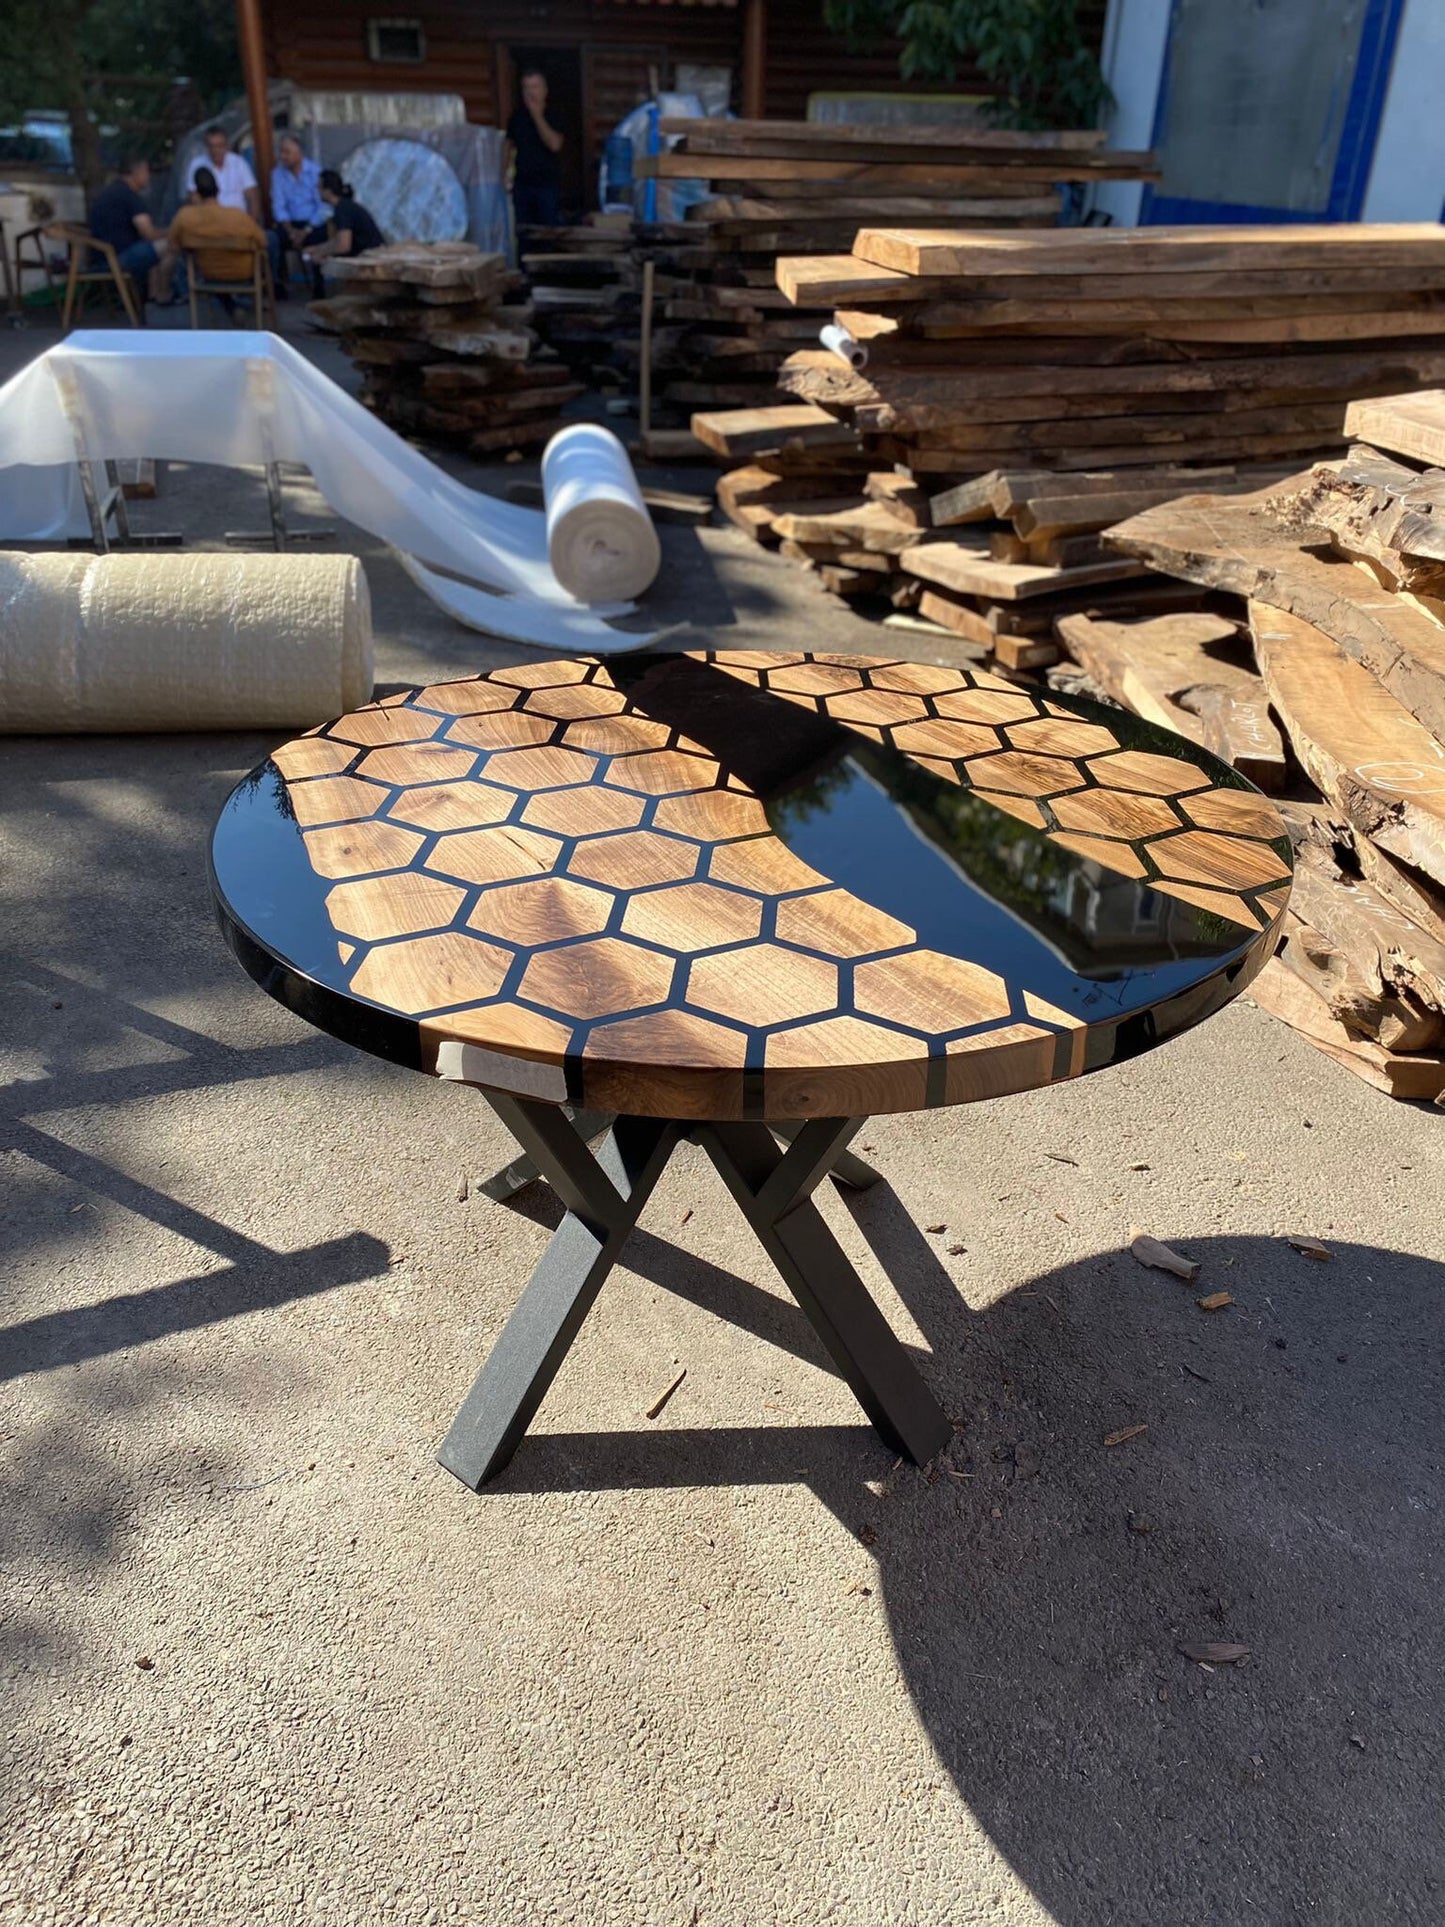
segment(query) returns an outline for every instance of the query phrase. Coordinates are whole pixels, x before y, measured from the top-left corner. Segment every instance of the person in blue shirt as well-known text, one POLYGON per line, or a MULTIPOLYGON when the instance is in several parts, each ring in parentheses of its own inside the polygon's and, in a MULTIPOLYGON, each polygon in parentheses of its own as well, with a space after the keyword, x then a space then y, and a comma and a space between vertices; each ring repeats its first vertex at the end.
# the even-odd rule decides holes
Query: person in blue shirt
POLYGON ((289 246, 301 250, 327 239, 328 209, 319 192, 320 172, 318 164, 306 156, 300 141, 294 135, 284 134, 278 142, 278 162, 271 174, 271 209, 273 225, 267 233, 272 272, 278 298, 287 298, 283 273, 284 253, 289 246))

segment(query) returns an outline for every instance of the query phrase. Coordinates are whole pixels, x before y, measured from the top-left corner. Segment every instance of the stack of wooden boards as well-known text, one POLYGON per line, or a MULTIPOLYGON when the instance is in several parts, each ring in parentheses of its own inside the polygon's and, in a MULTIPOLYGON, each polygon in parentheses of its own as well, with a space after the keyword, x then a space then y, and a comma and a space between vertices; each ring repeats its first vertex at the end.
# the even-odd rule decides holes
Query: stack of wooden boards
POLYGON ((520 263, 527 280, 537 334, 578 379, 593 385, 620 387, 626 378, 617 352, 620 342, 635 341, 639 331, 639 296, 642 253, 636 245, 632 217, 626 213, 594 213, 573 227, 522 229, 519 234, 520 263))
POLYGON ((804 533, 792 513, 820 493, 831 500, 853 558, 823 576, 829 588, 857 595, 881 588, 895 603, 916 601, 926 616, 983 646, 989 634, 1017 640, 999 654, 1007 667, 1046 662, 1059 616, 1087 609, 1114 616, 1178 606, 1177 591, 1100 548, 1098 532, 1120 518, 1188 491, 1248 492, 1341 445, 1348 401, 1445 377, 1445 232, 1435 226, 1307 226, 1272 229, 1067 229, 1035 233, 864 230, 847 256, 780 259, 779 289, 808 310, 831 301, 835 343, 794 352, 778 377, 786 399, 772 407, 697 413, 692 430, 715 453, 748 466, 718 489, 724 512, 816 564, 826 535, 813 508, 804 533), (885 486, 912 504, 914 535, 901 549, 892 533, 867 562, 869 526, 883 527, 874 504, 885 486))
POLYGON ((949 644, 949 653, 1013 670, 1041 668, 1060 660, 1056 628, 1062 617, 1082 612, 1115 619, 1200 607, 1197 592, 1104 545, 1102 531, 1123 517, 1189 492, 1236 494, 1256 491, 1293 470, 1247 464, 1057 472, 1037 469, 996 470, 931 494, 912 474, 838 466, 825 443, 783 455, 765 452, 719 479, 716 498, 724 515, 748 534, 815 572, 823 588, 850 599, 879 599, 949 644))
POLYGON ((308 313, 319 325, 340 335, 342 347, 362 372, 361 401, 401 432, 463 445, 479 454, 541 444, 560 426, 561 407, 583 391, 560 360, 537 355, 531 307, 519 301, 521 278, 509 270, 504 256, 459 243, 401 243, 326 263, 328 297, 309 304, 308 313))
POLYGON ((704 181, 711 190, 658 251, 659 274, 686 285, 660 302, 654 361, 659 401, 685 409, 746 406, 767 401, 778 365, 792 349, 815 340, 833 305, 830 296, 801 305, 780 292, 775 276, 776 257, 827 254, 851 247, 860 226, 903 219, 921 228, 969 226, 983 231, 1052 226, 1060 219, 1062 183, 1154 178, 1154 156, 1107 151, 1101 131, 1025 133, 985 128, 829 125, 795 121, 663 120, 660 131, 675 144, 638 165, 644 179, 704 181))
POLYGON ((1445 391, 1354 403, 1345 421, 1358 446, 1282 487, 1230 501, 1196 496, 1146 509, 1109 532, 1114 551, 1240 601, 1255 661, 1247 667, 1227 624, 1209 616, 1132 626, 1072 620, 1059 625, 1066 647, 1093 679, 1129 707, 1222 749, 1251 778, 1284 777, 1277 722, 1313 790, 1281 801, 1298 859, 1284 947, 1251 993, 1335 1058, 1397 1097, 1438 1098, 1445 1089, 1445 391))

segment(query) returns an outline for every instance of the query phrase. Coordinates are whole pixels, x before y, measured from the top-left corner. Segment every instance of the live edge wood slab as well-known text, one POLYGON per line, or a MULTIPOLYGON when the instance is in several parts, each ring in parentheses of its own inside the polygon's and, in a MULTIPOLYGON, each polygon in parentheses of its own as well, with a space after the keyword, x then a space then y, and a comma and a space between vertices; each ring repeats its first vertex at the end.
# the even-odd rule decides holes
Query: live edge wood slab
POLYGON ((1290 850, 1282 823, 1258 792, 1201 748, 1119 711, 1025 690, 982 672, 843 655, 720 654, 537 662, 392 696, 283 745, 235 791, 217 825, 211 862, 222 927, 244 966, 268 991, 320 1027, 393 1061, 531 1101, 676 1120, 850 1118, 990 1097, 1071 1077, 1147 1047, 1206 1016, 1244 987, 1272 951, 1289 890, 1290 850))

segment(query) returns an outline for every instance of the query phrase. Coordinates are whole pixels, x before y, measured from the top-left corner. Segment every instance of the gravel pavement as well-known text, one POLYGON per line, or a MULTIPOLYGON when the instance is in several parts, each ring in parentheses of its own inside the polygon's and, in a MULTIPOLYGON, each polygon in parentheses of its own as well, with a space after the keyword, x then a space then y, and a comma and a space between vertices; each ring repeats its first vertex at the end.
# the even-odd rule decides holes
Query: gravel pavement
MULTIPOLYGON (((822 1208, 961 1429, 931 1475, 891 1462, 696 1151, 674 1161, 512 1467, 479 1498, 437 1468, 432 1453, 557 1218, 541 1186, 501 1208, 474 1192, 510 1146, 476 1094, 381 1065, 312 1032, 243 979, 212 925, 204 876, 208 827, 265 737, 12 740, 0 746, 0 1553, 0 1919, 37 1927, 364 1927, 390 1921, 504 1927, 1280 1927, 1445 1921, 1441 1791, 1442 1115, 1388 1103, 1246 1003, 1148 1057, 1076 1084, 942 1115, 875 1120, 859 1142, 888 1182, 822 1208), (1125 1249, 1136 1223, 1203 1262, 1197 1287, 1139 1267, 1125 1249), (1178 1647, 1237 1641, 1248 1658, 1206 1670, 1178 1647), (1291 1249, 1294 1232, 1325 1240, 1327 1263, 1291 1249), (645 1412, 684 1367, 687 1376, 655 1422, 645 1412), (1195 1297, 1219 1289, 1236 1303, 1211 1316, 1195 1297)), ((669 528, 659 610, 740 646, 876 646, 877 634, 732 532, 669 528)), ((385 681, 468 673, 505 652, 447 623, 370 541, 341 532, 370 572, 385 681)), ((182 522, 199 543, 263 511, 256 479, 174 468, 138 520, 182 522)), ((6 368, 38 338, 4 338, 6 368)))

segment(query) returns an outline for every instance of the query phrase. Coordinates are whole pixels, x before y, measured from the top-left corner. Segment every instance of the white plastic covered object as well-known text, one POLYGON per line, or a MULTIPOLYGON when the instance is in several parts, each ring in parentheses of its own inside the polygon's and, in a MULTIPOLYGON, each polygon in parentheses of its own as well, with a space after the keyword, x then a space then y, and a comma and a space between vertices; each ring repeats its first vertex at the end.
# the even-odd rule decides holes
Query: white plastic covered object
POLYGON ((372 695, 373 655, 368 586, 360 562, 353 556, 197 554, 10 554, 0 554, 0 733, 186 730, 310 726, 357 707, 372 695))
POLYGON ((591 604, 632 600, 652 585, 661 563, 660 544, 627 455, 614 435, 595 423, 575 423, 554 434, 546 447, 541 467, 549 560, 559 584, 579 601, 591 604))
POLYGON ((518 641, 547 643, 547 612, 566 612, 570 647, 604 653, 646 646, 652 636, 614 629, 611 618, 626 611, 589 609, 563 588, 549 564, 545 515, 472 491, 448 475, 375 418, 280 338, 260 332, 79 332, 38 358, 0 389, 0 516, 0 541, 44 538, 31 526, 9 472, 18 467, 55 469, 56 490, 76 459, 119 459, 143 454, 170 460, 241 466, 277 461, 305 464, 331 509, 426 566, 467 584, 467 622, 518 641))

